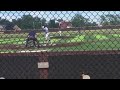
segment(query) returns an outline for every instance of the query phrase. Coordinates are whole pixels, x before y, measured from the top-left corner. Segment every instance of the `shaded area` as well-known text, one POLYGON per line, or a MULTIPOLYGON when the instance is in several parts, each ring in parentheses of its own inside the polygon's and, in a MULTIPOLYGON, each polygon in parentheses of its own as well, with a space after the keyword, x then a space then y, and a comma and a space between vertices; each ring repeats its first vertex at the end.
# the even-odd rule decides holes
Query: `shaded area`
POLYGON ((39 72, 37 66, 38 61, 38 57, 32 56, 0 56, 0 77, 3 77, 7 79, 39 79, 39 72))
POLYGON ((120 55, 116 54, 116 55, 111 54, 107 55, 105 54, 103 55, 68 55, 58 56, 60 55, 56 56, 50 56, 48 60, 49 60, 50 65, 49 72, 49 79, 81 79, 81 73, 84 72, 86 74, 90 75, 91 79, 120 79, 120 71, 119 73, 120 67, 120 59, 119 61, 120 55))

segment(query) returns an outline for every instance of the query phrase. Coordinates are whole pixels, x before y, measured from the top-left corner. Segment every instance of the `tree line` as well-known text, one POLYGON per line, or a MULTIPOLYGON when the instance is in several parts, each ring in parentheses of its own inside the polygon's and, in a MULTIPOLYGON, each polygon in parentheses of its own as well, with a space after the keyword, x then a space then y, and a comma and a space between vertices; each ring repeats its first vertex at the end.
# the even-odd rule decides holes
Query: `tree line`
MULTIPOLYGON (((59 23, 58 22, 64 21, 62 20, 64 19, 59 19, 55 20, 57 19, 52 19, 47 22, 48 21, 44 18, 34 17, 30 15, 24 15, 20 18, 16 19, 12 19, 11 23, 9 20, 0 18, 0 25, 9 25, 7 26, 17 25, 22 29, 39 29, 43 26, 41 25, 45 25, 45 23, 48 23, 49 28, 57 28, 59 27, 59 23), (57 24, 56 22, 57 21, 57 24)), ((69 21, 71 22, 73 27, 77 27, 90 26, 96 26, 99 25, 95 22, 91 22, 89 18, 85 18, 85 17, 79 14, 75 14, 71 20, 69 21)), ((120 15, 112 15, 108 14, 110 15, 102 15, 101 14, 100 19, 99 23, 103 26, 108 25, 120 25, 120 15)))

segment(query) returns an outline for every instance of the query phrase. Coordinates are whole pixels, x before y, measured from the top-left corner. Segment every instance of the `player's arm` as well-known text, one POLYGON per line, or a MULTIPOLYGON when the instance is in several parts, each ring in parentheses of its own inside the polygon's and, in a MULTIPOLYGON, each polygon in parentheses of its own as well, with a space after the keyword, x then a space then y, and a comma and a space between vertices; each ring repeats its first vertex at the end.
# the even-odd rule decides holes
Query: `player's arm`
POLYGON ((36 39, 38 35, 36 33, 35 37, 36 39))
POLYGON ((28 33, 27 38, 29 38, 29 34, 28 33))
POLYGON ((35 36, 35 38, 37 38, 39 33, 36 33, 35 36))

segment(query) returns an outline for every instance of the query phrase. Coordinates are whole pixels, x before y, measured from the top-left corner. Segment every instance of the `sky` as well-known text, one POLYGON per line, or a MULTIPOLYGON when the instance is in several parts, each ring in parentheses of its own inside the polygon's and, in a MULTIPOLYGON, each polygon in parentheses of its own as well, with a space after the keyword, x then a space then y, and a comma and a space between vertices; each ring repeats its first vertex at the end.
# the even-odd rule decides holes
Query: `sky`
POLYGON ((51 19, 56 19, 54 18, 59 19, 60 19, 63 18, 61 19, 68 21, 66 20, 71 20, 75 14, 78 14, 76 13, 80 14, 86 18, 89 18, 91 22, 96 21, 94 22, 99 22, 100 18, 100 15, 107 14, 116 14, 120 15, 120 11, 0 11, 0 17, 6 19, 10 21, 12 21, 12 19, 16 19, 21 18, 21 16, 30 14, 31 15, 34 17, 37 16, 40 18, 44 18, 48 21, 51 19))

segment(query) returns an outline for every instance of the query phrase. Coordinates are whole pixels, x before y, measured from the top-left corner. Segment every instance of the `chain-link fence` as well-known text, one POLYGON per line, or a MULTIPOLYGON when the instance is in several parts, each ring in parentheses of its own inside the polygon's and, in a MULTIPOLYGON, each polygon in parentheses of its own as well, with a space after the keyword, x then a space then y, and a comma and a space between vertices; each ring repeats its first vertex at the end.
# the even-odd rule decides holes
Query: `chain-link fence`
POLYGON ((80 79, 85 76, 89 78, 89 77, 93 79, 111 78, 113 79, 120 78, 119 67, 119 55, 120 41, 119 43, 120 37, 120 11, 0 11, 0 68, 0 77, 3 77, 7 79, 15 79, 13 78, 22 79, 55 79, 63 78, 68 79, 80 79))

